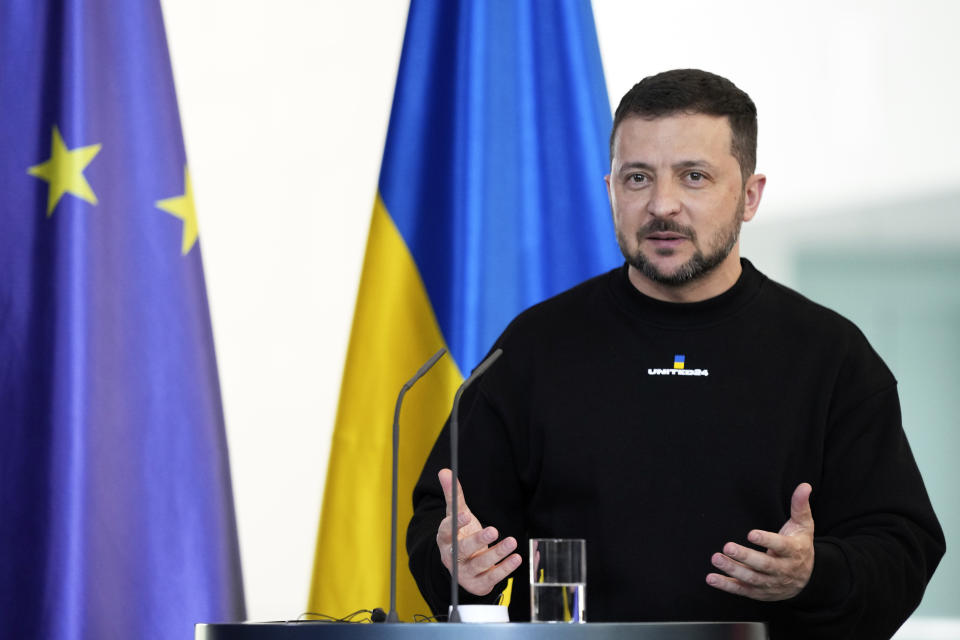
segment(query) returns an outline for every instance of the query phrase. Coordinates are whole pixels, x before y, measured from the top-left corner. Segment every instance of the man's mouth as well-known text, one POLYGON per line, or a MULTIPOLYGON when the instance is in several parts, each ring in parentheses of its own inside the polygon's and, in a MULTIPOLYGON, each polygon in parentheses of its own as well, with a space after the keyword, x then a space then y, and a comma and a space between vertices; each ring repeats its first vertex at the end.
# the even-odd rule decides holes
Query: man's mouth
POLYGON ((653 232, 644 237, 650 245, 658 250, 665 251, 671 251, 679 247, 689 239, 688 236, 675 232, 653 232))
POLYGON ((678 241, 687 239, 687 236, 679 233, 671 232, 656 232, 646 235, 648 239, 659 241, 678 241))

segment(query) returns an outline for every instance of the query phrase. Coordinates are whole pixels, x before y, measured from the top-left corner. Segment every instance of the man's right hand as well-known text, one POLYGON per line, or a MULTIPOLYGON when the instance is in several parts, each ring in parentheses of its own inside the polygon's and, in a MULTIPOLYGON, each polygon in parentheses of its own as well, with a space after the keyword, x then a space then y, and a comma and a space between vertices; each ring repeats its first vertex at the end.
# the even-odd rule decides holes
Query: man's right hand
MULTIPOLYGON (((507 537, 494 546, 490 546, 499 535, 494 527, 483 527, 467 506, 459 481, 456 486, 459 512, 458 525, 458 580, 461 587, 475 595, 486 595, 502 580, 521 565, 521 556, 513 552, 517 546, 516 538, 507 537)), ((452 472, 448 469, 442 469, 438 476, 446 501, 446 516, 438 526, 437 543, 444 566, 450 571, 452 566, 451 507, 452 495, 452 472)))

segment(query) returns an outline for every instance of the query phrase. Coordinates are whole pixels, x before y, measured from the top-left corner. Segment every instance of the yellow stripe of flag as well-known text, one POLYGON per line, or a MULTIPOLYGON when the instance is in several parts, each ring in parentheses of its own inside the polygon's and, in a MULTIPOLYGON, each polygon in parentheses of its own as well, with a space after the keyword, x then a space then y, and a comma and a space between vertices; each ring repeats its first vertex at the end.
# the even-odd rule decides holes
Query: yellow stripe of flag
MULTIPOLYGON (((421 278, 404 241, 378 195, 374 208, 342 385, 327 476, 308 610, 338 617, 363 609, 389 607, 391 428, 396 398, 402 384, 444 343, 421 278)), ((401 432, 399 485, 398 610, 401 620, 410 621, 414 614, 430 614, 408 570, 404 541, 406 524, 412 516, 411 490, 450 409, 451 399, 463 377, 451 358, 447 355, 405 397, 400 423, 401 432)))

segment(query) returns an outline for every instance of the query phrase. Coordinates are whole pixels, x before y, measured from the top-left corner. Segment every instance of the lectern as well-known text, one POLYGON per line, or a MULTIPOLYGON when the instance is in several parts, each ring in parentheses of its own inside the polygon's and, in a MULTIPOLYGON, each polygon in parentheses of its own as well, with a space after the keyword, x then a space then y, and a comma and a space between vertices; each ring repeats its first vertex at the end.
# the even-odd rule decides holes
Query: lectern
POLYGON ((526 623, 475 624, 415 623, 349 624, 310 621, 312 622, 273 623, 196 624, 196 640, 501 640, 768 640, 766 625, 759 623, 596 623, 574 624, 526 623))

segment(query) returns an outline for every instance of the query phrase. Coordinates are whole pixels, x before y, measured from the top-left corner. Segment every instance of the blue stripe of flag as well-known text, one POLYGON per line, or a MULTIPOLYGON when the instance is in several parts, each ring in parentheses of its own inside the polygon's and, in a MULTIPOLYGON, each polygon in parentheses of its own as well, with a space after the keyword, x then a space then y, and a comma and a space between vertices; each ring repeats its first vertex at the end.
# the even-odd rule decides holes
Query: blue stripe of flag
POLYGON ((563 0, 474 2, 470 1, 414 0, 411 4, 379 186, 385 204, 415 258, 449 349, 463 372, 473 368, 514 314, 591 276, 616 266, 620 262, 603 179, 609 168, 607 141, 612 120, 589 1, 563 0))

